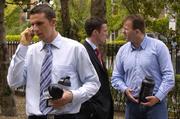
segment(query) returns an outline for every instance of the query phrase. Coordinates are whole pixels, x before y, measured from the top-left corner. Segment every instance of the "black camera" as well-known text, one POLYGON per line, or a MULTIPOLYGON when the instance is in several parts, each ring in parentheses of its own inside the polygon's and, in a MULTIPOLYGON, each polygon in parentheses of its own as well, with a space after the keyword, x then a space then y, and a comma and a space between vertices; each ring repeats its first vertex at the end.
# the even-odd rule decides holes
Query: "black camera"
POLYGON ((139 96, 139 103, 142 102, 147 102, 146 97, 148 96, 152 96, 153 94, 153 92, 155 84, 154 80, 146 77, 145 78, 142 82, 141 88, 139 96))
POLYGON ((50 84, 50 86, 48 88, 49 96, 52 98, 49 98, 47 102, 47 106, 51 106, 52 105, 51 101, 54 100, 56 100, 62 97, 64 92, 63 90, 65 87, 63 86, 71 86, 70 77, 68 76, 64 77, 63 76, 59 82, 58 80, 58 84, 50 84))
POLYGON ((64 92, 62 88, 57 84, 51 84, 48 88, 49 93, 53 100, 55 100, 61 98, 64 92))

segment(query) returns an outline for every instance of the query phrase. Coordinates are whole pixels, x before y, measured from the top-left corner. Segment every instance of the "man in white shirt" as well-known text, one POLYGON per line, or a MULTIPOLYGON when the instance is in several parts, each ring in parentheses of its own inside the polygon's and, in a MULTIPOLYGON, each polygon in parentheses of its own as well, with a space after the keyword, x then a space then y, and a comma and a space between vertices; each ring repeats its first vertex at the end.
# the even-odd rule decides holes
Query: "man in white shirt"
POLYGON ((26 112, 28 116, 28 119, 44 119, 49 118, 62 119, 75 119, 76 115, 79 111, 81 104, 92 97, 99 90, 100 84, 97 74, 90 60, 87 52, 83 45, 73 40, 63 37, 55 30, 56 22, 55 13, 52 8, 45 4, 41 4, 34 7, 30 12, 30 18, 31 28, 28 28, 21 33, 20 43, 13 57, 9 68, 7 77, 9 85, 13 88, 19 87, 26 84, 26 112), (41 103, 47 98, 48 86, 51 84, 59 84, 64 92, 61 98, 55 100, 51 100, 52 103, 50 107, 43 107, 48 101, 41 103), (63 81, 64 77, 69 77, 70 85, 61 85, 58 83, 63 81), (39 37, 40 41, 34 44, 30 45, 34 34, 35 34, 39 37), (48 48, 45 47, 48 46, 48 48))

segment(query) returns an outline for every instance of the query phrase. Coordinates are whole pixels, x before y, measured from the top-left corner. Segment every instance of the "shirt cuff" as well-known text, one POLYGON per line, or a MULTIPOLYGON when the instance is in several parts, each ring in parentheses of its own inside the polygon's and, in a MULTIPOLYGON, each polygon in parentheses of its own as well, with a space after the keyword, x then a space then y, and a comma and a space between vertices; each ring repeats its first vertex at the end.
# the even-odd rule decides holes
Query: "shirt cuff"
POLYGON ((155 98, 156 96, 161 102, 165 97, 166 95, 162 92, 160 90, 155 94, 155 98))
POLYGON ((78 96, 79 98, 78 93, 78 92, 74 90, 71 90, 72 94, 73 94, 73 98, 71 103, 74 104, 76 104, 76 102, 79 102, 78 99, 79 101, 78 96))
POLYGON ((125 86, 122 86, 121 88, 121 92, 125 93, 125 90, 129 87, 125 86))

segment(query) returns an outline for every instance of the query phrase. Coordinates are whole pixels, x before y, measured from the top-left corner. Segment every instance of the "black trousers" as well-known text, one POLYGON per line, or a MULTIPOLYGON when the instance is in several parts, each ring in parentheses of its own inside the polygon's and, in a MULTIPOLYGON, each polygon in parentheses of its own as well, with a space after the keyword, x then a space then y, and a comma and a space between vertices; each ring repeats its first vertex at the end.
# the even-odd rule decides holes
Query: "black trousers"
POLYGON ((87 102, 83 103, 83 105, 81 105, 81 108, 79 114, 79 118, 77 119, 98 119, 97 115, 96 114, 95 110, 91 103, 90 104, 87 100, 87 102))
POLYGON ((34 115, 28 116, 28 119, 79 119, 77 114, 64 114, 60 115, 34 115))

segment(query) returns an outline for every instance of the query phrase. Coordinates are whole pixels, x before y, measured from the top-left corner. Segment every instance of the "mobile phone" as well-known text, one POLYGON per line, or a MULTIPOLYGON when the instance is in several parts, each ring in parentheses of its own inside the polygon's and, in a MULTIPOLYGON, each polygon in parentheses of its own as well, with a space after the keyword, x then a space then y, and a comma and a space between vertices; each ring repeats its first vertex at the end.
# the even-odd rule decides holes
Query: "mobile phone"
POLYGON ((34 37, 35 33, 32 26, 28 28, 30 28, 30 32, 29 30, 31 36, 34 37))

